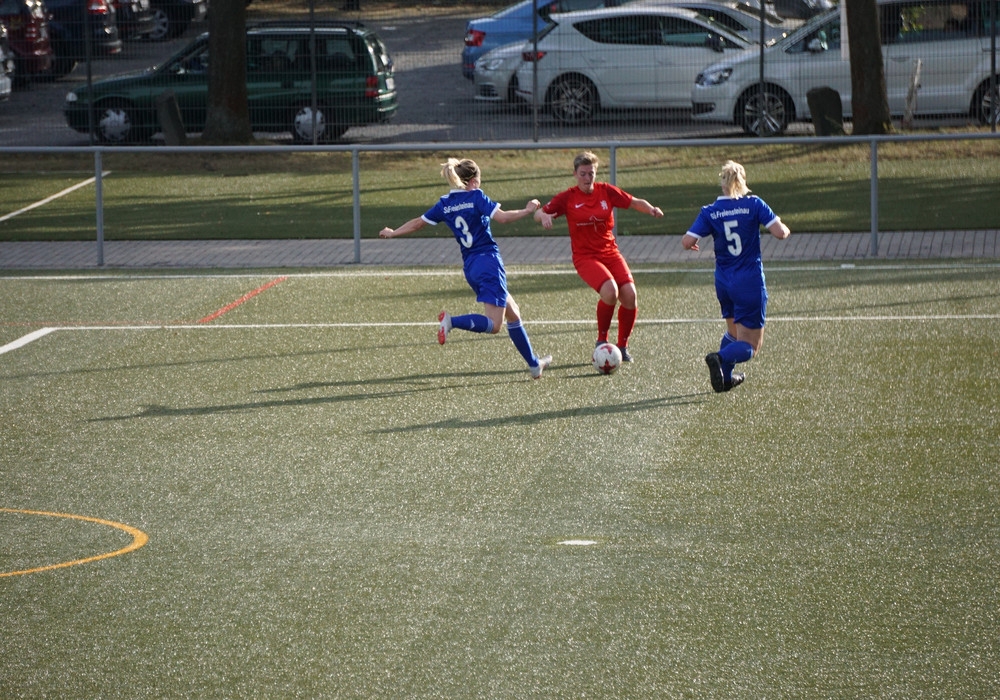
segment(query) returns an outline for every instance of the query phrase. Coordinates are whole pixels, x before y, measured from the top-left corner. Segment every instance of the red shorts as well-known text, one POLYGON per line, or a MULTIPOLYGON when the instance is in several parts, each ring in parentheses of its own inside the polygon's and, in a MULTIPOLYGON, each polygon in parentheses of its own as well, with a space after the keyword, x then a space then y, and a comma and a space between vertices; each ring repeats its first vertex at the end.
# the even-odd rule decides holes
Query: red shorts
POLYGON ((634 283, 634 279, 624 258, 618 251, 601 256, 576 256, 573 260, 576 270, 585 283, 599 293, 602 286, 609 280, 614 280, 619 288, 629 283, 634 283))

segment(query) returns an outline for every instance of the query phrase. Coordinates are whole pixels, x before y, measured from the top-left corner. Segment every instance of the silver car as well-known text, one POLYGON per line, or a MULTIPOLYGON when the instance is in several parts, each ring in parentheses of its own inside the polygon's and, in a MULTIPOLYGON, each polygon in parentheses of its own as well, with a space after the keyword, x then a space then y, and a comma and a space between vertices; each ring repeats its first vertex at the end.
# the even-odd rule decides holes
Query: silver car
MULTIPOLYGON (((692 10, 751 42, 760 43, 761 31, 761 13, 759 8, 741 0, 648 0, 646 4, 655 3, 675 6, 692 10)), ((770 11, 769 5, 765 5, 764 22, 764 45, 772 45, 803 24, 801 20, 785 19, 770 11)))
POLYGON ((727 53, 739 53, 751 45, 746 40, 720 27, 693 11, 664 5, 629 4, 621 7, 550 16, 552 24, 539 39, 537 52, 528 51, 517 73, 517 96, 534 105, 534 99, 558 121, 569 125, 587 122, 601 109, 634 108, 690 108, 690 85, 701 70, 727 53), (537 84, 537 95, 532 87, 537 84))
POLYGON ((523 53, 531 50, 533 42, 528 42, 518 42, 501 46, 488 52, 476 60, 474 72, 475 100, 482 102, 522 102, 517 95, 518 83, 516 73, 523 61, 523 53))
MULTIPOLYGON (((989 6, 977 0, 879 0, 878 6, 888 103, 891 115, 969 115, 983 124, 997 121, 999 99, 990 93, 990 42, 988 18, 981 13, 989 6)), ((705 68, 696 78, 691 95, 695 119, 734 124, 753 135, 770 136, 782 134, 790 122, 811 119, 807 95, 812 88, 829 87, 840 93, 844 117, 850 117, 852 85, 849 60, 842 49, 839 9, 818 16, 774 46, 764 49, 764 87, 761 91, 760 56, 757 49, 734 55, 705 68)))

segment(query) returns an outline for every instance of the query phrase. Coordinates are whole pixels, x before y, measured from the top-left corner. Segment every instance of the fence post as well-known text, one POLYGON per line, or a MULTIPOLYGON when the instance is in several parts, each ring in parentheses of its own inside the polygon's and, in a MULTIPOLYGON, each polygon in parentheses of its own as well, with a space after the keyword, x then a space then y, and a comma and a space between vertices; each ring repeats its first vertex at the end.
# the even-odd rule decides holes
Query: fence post
POLYGON ((361 261, 360 196, 359 155, 359 149, 356 147, 352 149, 352 169, 353 191, 353 218, 354 240, 354 263, 360 265, 361 261))
POLYGON ((103 200, 102 165, 102 152, 98 148, 95 152, 95 189, 96 211, 97 253, 97 266, 104 266, 104 233, 103 200))
POLYGON ((878 142, 873 136, 870 140, 870 209, 871 231, 871 247, 870 252, 872 257, 878 256, 878 142))

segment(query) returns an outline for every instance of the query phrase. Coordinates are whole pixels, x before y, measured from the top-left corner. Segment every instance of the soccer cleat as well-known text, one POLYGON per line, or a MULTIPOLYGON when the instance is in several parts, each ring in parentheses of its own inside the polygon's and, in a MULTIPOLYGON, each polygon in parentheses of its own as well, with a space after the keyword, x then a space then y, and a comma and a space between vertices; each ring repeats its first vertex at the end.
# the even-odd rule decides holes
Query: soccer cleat
POLYGON ((452 328, 451 321, 451 316, 446 312, 442 311, 439 315, 439 321, 440 323, 438 333, 438 340, 439 344, 445 344, 448 334, 452 328))
POLYGON ((745 380, 745 373, 733 373, 731 380, 725 384, 724 390, 728 391, 743 383, 745 380))
POLYGON ((533 379, 539 379, 542 375, 544 369, 551 365, 553 359, 551 355, 547 355, 538 358, 538 365, 534 367, 529 367, 530 372, 533 379))
POLYGON ((726 383, 723 374, 721 356, 717 353, 710 353, 704 357, 710 373, 710 379, 713 390, 718 393, 723 392, 727 390, 726 383))
POLYGON ((618 346, 621 353, 623 363, 624 362, 633 362, 633 357, 630 353, 627 346, 618 346))

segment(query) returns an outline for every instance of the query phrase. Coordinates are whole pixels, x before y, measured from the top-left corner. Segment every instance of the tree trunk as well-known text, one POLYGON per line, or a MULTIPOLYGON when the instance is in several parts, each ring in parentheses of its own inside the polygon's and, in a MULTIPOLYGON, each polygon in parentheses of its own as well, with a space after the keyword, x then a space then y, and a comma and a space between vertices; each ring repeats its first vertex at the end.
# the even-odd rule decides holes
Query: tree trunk
POLYGON ((204 143, 237 145, 252 142, 253 136, 249 115, 246 82, 246 0, 212 0, 209 16, 209 47, 208 96, 206 124, 202 139, 204 143))
POLYGON ((876 0, 845 0, 852 88, 853 135, 887 134, 893 130, 888 106, 879 25, 879 17, 876 0))

